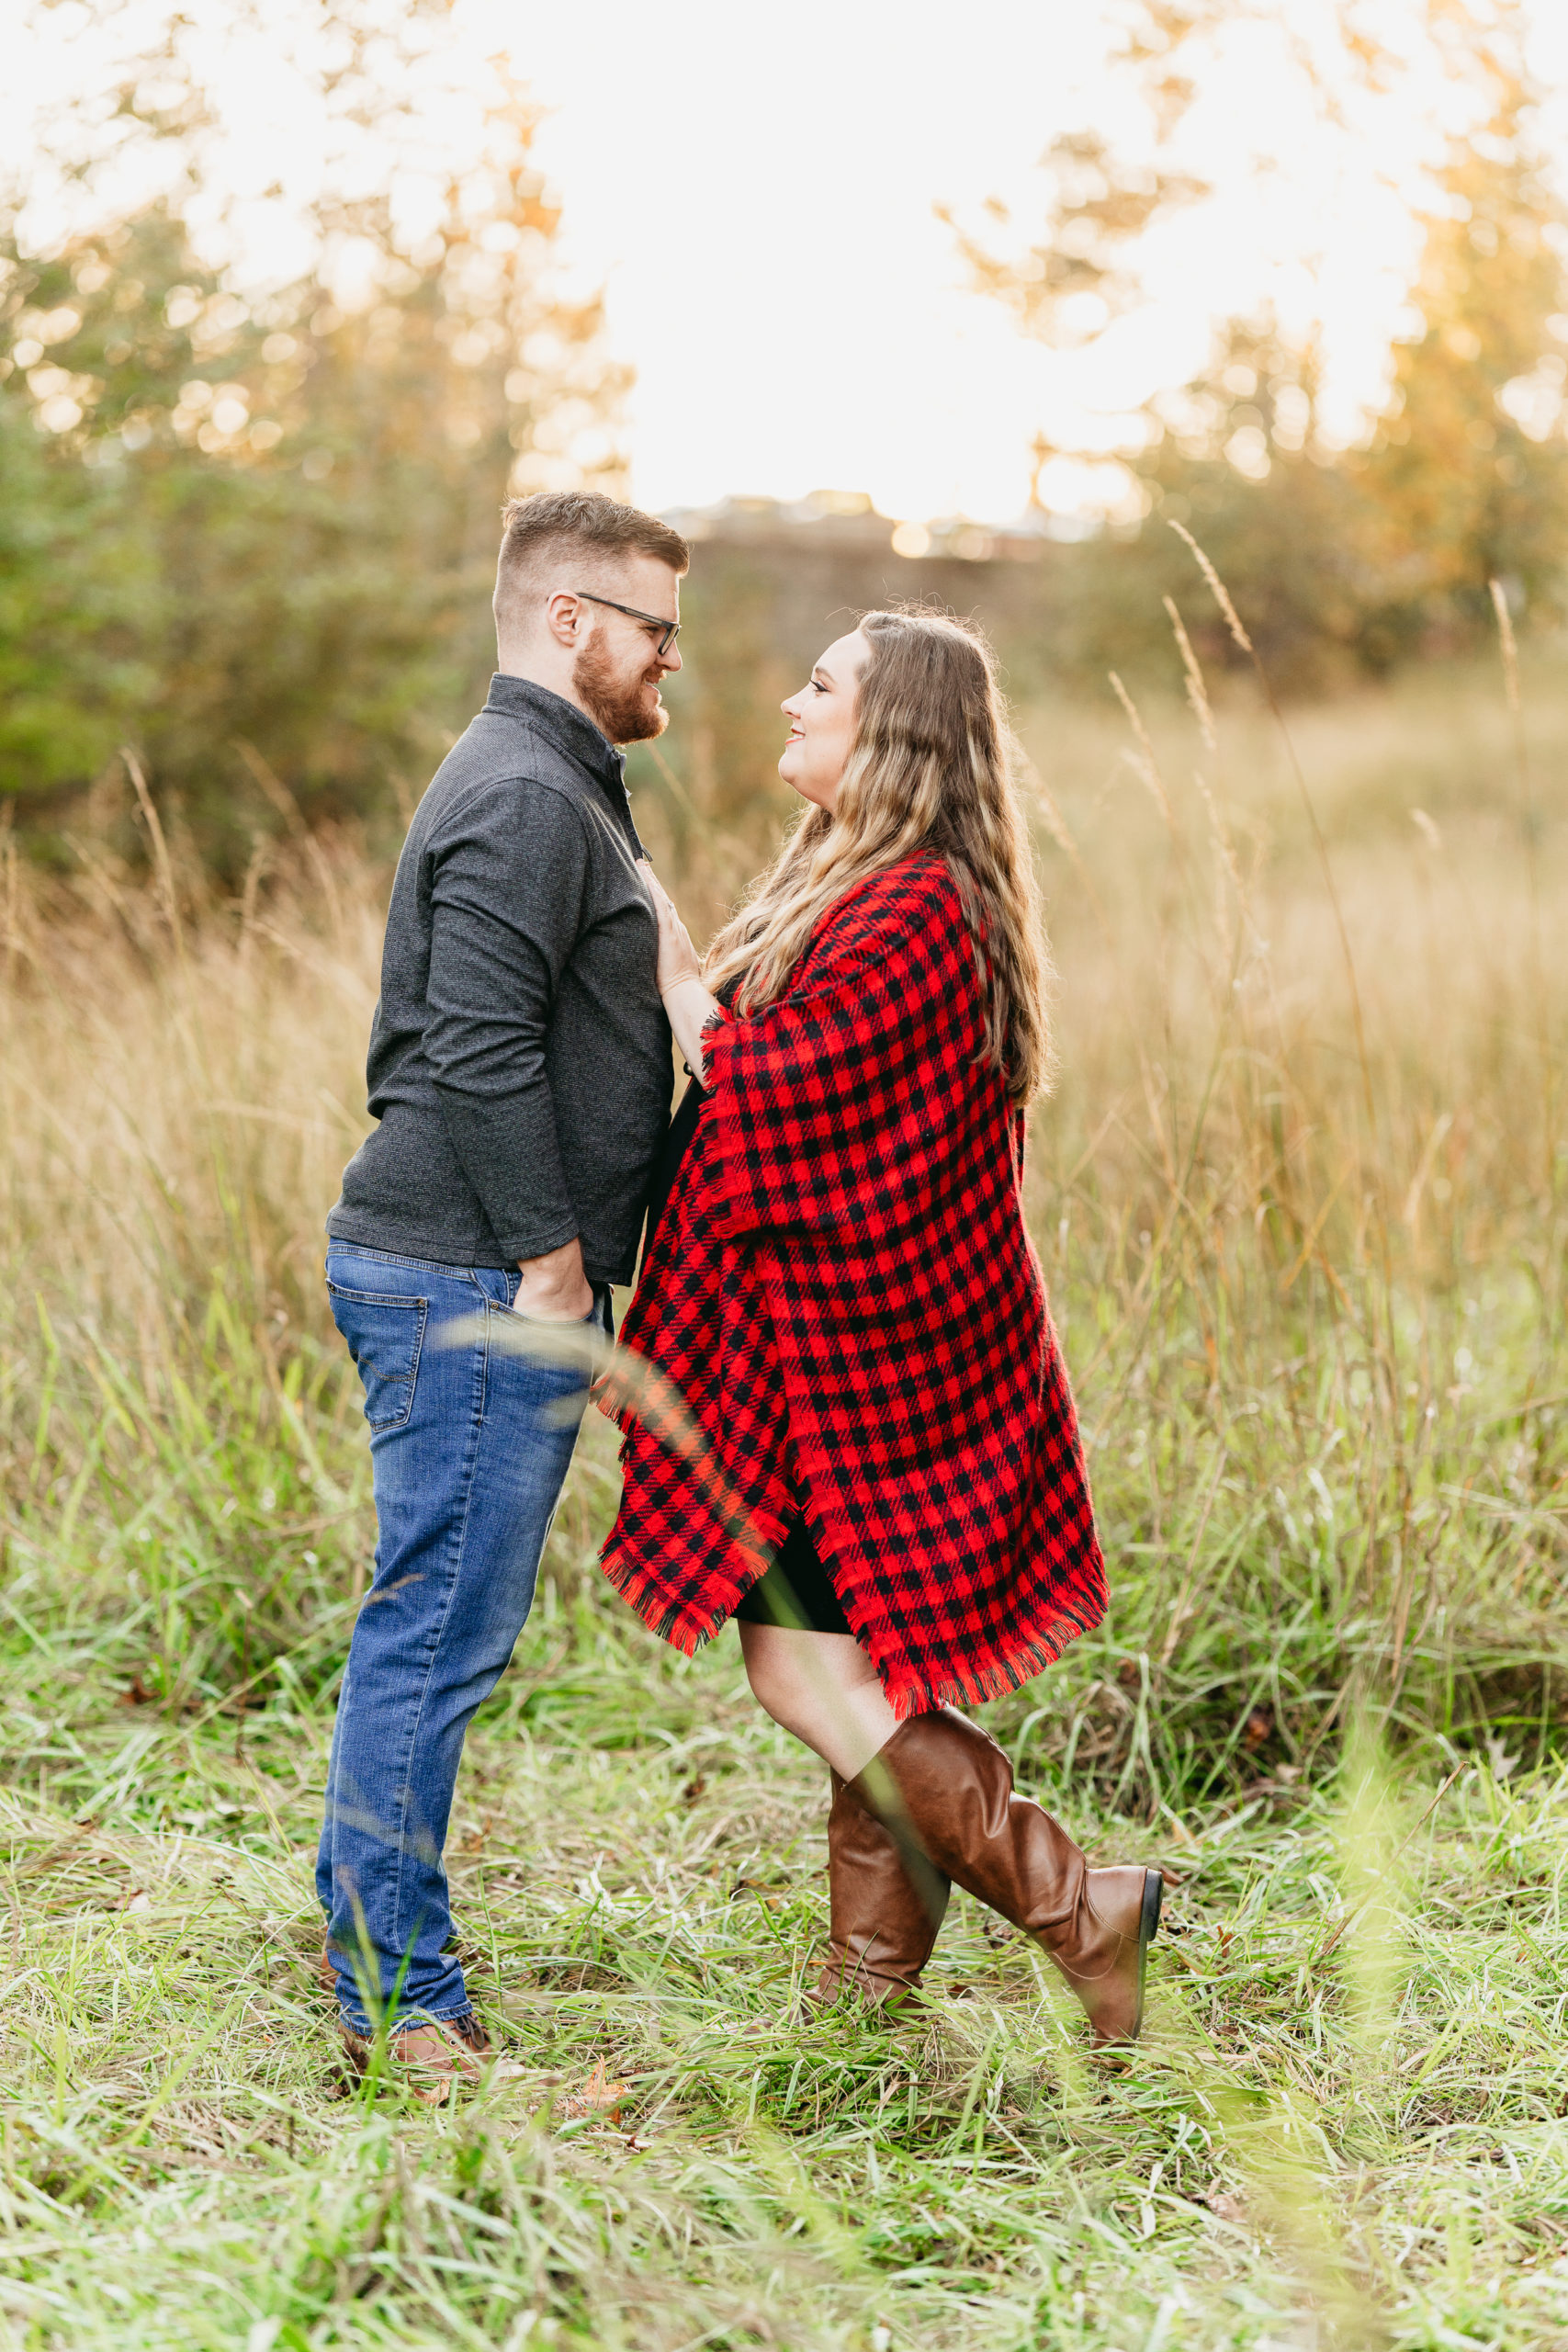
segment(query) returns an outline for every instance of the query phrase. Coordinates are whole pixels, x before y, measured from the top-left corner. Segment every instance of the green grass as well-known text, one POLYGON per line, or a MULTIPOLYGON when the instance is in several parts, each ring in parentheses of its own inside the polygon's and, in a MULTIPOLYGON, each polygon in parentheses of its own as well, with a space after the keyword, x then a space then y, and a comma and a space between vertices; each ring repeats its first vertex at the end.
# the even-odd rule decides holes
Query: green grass
MULTIPOLYGON (((824 1927, 824 1775, 754 1709, 728 1636, 691 1665, 646 1636, 597 1579, 589 1548, 608 1480, 610 1433, 591 1428, 554 1542, 546 1587, 513 1668, 473 1738, 451 1845, 457 1908, 479 2006, 519 2075, 441 2116, 336 2080, 309 1873, 339 1637, 280 1647, 249 1709, 172 1668, 164 1696, 126 1700, 161 1677, 131 1668, 171 1622, 164 1601, 124 1621, 29 1611, 26 1573, 11 1589, 0 2312, 17 2346, 1018 2346, 1532 2345, 1568 2340, 1568 2053, 1562 2025, 1568 1775, 1506 1754, 1389 1753, 1364 1736, 1300 1770, 1253 1750, 1177 1815, 1109 1802, 1124 1716, 1098 1691, 1111 1651, 989 1713, 1033 1786, 1100 1854, 1162 1860, 1181 1878, 1156 1956, 1151 2026, 1133 2068, 1110 2074, 1086 2060, 1078 2019, 1027 1943, 963 1900, 943 1929, 928 2020, 892 2027, 800 2014, 799 1989, 824 1927)), ((311 1498, 276 1471, 268 1551, 247 1523, 235 1555, 265 1567, 326 1543, 311 1498)), ((220 1455, 239 1489, 278 1457, 233 1433, 220 1455)), ((362 1499, 331 1531, 343 1560, 370 1537, 362 1499)))

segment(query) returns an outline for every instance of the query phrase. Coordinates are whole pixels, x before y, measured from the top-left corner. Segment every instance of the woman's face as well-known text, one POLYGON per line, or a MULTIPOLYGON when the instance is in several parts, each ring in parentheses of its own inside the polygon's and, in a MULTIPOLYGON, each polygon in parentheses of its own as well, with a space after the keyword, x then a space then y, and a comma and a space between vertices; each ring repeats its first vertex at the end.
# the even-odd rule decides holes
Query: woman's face
POLYGON ((808 684, 781 706, 792 723, 791 732, 777 766, 781 777, 802 797, 830 812, 834 807, 854 732, 858 678, 871 650, 868 642, 858 629, 831 644, 817 663, 808 684))

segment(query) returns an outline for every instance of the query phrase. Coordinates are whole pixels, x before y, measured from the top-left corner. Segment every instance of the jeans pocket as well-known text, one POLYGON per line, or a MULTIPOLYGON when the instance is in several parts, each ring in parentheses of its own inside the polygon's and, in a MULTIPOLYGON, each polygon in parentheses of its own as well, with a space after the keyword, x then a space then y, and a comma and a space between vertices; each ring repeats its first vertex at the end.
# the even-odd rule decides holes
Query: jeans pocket
POLYGON ((363 1380, 366 1419, 373 1433, 398 1428, 410 1419, 430 1302, 423 1298, 365 1293, 344 1288, 329 1279, 328 1287, 334 1319, 363 1380))

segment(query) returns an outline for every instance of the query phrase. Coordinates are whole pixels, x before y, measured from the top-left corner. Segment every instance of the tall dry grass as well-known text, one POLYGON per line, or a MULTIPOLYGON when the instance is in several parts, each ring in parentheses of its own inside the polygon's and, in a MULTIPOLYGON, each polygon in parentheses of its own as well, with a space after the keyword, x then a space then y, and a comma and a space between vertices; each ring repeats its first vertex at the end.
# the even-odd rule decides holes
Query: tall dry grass
POLYGON ((251 1700, 295 1657, 332 1673, 369 1555, 354 1397, 321 1309, 322 1216, 364 1126, 363 1045, 375 999, 385 878, 343 840, 298 842, 270 867, 259 858, 238 902, 218 900, 195 867, 177 868, 159 839, 149 876, 133 876, 83 841, 76 876, 41 880, 9 848, 5 869, 0 1114, 7 1139, 0 1228, 0 1412, 8 1599, 12 1607, 75 1628, 96 1657, 104 1621, 116 1627, 115 1665, 169 1707, 251 1700))
MULTIPOLYGON (((1259 702, 1234 695, 1217 717, 1194 669, 1184 706, 1022 715, 1059 972, 1059 1088, 1034 1118, 1030 1210, 1080 1397, 1114 1589, 1111 1622, 1048 1685, 1005 1708, 1041 1745, 1157 1809, 1238 1771, 1299 1770, 1364 1700, 1415 1731, 1550 1741, 1559 1714, 1564 1343, 1557 1047, 1568 1002, 1568 877, 1551 793, 1568 731, 1563 696, 1528 680, 1524 776, 1501 673, 1434 678, 1280 727, 1259 702)), ((276 1655, 329 1674, 369 1547, 354 1395, 322 1311, 321 1221, 364 1122, 361 1072, 387 879, 348 839, 295 837, 221 903, 155 839, 139 877, 83 840, 74 875, 43 881, 6 856, 0 1102, 7 1133, 0 1342, 9 1557, 38 1607, 122 1612, 122 1669, 181 1705, 263 1683, 276 1655)), ((741 845, 707 841, 700 871, 671 879, 708 922, 744 883, 741 845)), ((607 1508, 598 1468, 580 1509, 607 1508)))

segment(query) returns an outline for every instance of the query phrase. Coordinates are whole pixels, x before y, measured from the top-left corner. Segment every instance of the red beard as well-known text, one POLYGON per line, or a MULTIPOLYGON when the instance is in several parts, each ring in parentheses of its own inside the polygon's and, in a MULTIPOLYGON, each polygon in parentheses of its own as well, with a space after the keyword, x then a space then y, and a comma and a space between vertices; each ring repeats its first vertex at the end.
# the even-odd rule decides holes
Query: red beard
POLYGON ((606 648, 592 637, 577 656, 572 673, 573 684, 584 707, 611 744, 623 746, 655 738, 667 727, 669 714, 659 700, 649 701, 647 689, 662 673, 647 672, 628 682, 616 673, 606 648))

